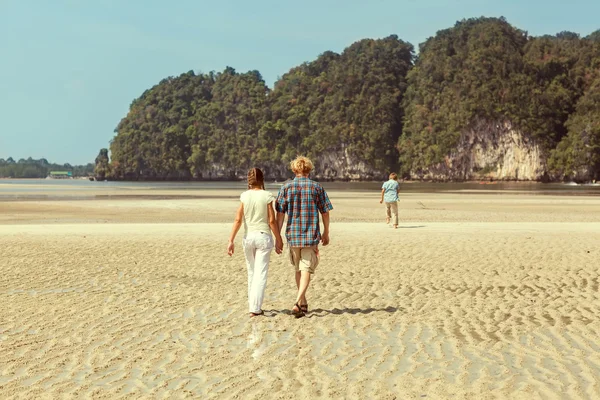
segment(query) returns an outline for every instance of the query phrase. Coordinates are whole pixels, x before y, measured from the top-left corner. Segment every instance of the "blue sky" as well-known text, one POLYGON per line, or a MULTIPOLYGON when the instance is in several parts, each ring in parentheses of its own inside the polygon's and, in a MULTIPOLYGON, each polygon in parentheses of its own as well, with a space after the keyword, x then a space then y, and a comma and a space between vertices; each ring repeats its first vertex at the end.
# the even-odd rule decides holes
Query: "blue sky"
POLYGON ((552 34, 566 30, 577 32, 584 36, 600 28, 600 1, 516 0, 306 0, 302 1, 240 0, 0 0, 0 158, 46 158, 51 162, 79 164, 92 162, 101 147, 107 147, 119 120, 125 115, 132 100, 163 78, 191 70, 204 72, 222 70, 229 65, 240 71, 259 69, 269 86, 289 69, 328 50, 339 52, 356 40, 364 38, 378 38, 394 34, 418 47, 420 42, 464 18, 483 16, 505 16, 509 22, 533 35, 552 34))

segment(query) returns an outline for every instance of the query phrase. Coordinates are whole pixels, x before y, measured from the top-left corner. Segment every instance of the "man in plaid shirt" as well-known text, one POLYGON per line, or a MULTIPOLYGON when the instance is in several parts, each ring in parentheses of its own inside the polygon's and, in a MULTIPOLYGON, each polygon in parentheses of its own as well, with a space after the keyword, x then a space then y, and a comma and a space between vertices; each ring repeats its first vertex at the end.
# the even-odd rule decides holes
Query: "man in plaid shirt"
POLYGON ((288 215, 286 233, 290 254, 290 261, 296 270, 296 280, 298 291, 296 302, 291 313, 298 318, 304 316, 308 311, 308 304, 306 298, 306 294, 311 278, 319 262, 318 245, 320 241, 325 246, 329 244, 329 227, 330 217, 329 212, 333 208, 325 191, 320 184, 308 178, 313 168, 312 162, 308 158, 300 156, 290 163, 292 171, 297 175, 294 180, 286 183, 281 187, 275 204, 279 229, 281 229, 286 214, 288 215), (319 213, 321 214, 324 228, 323 233, 320 232, 319 213))

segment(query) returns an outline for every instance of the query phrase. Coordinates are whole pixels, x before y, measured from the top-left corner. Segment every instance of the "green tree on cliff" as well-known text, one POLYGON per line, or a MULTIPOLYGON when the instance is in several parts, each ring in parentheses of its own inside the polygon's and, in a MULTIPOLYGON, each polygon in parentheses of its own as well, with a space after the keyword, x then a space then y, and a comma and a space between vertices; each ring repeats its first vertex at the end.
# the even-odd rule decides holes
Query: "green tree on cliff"
POLYGON ((577 104, 576 110, 567 123, 568 134, 559 144, 553 152, 549 161, 551 168, 558 172, 564 177, 568 179, 586 180, 593 179, 600 180, 600 77, 591 86, 577 104))
MULTIPOLYGON (((583 121, 591 109, 585 105, 600 70, 600 37, 597 31, 583 39, 576 33, 564 31, 552 36, 531 37, 502 18, 475 18, 458 22, 454 27, 440 31, 421 45, 419 55, 414 64, 413 46, 394 35, 379 40, 367 39, 356 42, 339 54, 327 51, 314 60, 291 69, 269 90, 258 71, 239 73, 230 67, 219 73, 197 74, 193 71, 163 80, 132 102, 129 112, 117 127, 111 145, 113 177, 131 179, 185 179, 241 176, 250 165, 260 165, 270 176, 285 169, 286 162, 301 152, 322 161, 319 169, 334 178, 341 165, 350 170, 360 171, 362 165, 379 177, 400 166, 404 172, 419 172, 443 163, 452 152, 465 151, 456 147, 465 133, 483 126, 510 127, 541 147, 544 157, 553 152, 552 171, 560 174, 572 168, 561 155, 577 149, 583 121)), ((593 162, 593 151, 586 160, 593 162)))
POLYGON ((591 41, 596 41, 600 42, 600 29, 595 31, 586 37, 586 39, 593 40, 591 41))
POLYGON ((95 160, 95 165, 94 172, 98 180, 104 180, 110 173, 109 158, 108 153, 108 149, 102 148, 99 153, 95 160))
POLYGON ((403 136, 400 141, 401 159, 405 172, 425 167, 442 161, 457 144, 462 132, 478 120, 509 121, 516 125, 522 124, 526 117, 523 107, 526 103, 525 98, 529 96, 533 85, 532 78, 527 75, 523 58, 523 49, 527 41, 526 33, 513 27, 501 18, 480 18, 461 21, 452 28, 441 31, 421 45, 419 57, 408 78, 410 84, 404 103, 406 116, 403 136))
POLYGON ((388 170, 396 165, 398 156, 396 142, 402 131, 403 112, 401 102, 407 87, 406 76, 412 64, 413 46, 393 36, 378 40, 362 40, 345 49, 341 55, 331 52, 324 53, 315 61, 293 69, 278 82, 269 100, 272 124, 268 127, 280 126, 281 139, 290 145, 273 149, 277 154, 289 159, 299 152, 314 156, 326 151, 346 154, 382 171, 388 170))
POLYGON ((221 73, 197 74, 189 72, 178 77, 165 79, 132 103, 129 113, 120 123, 111 145, 114 176, 136 179, 187 179, 191 177, 210 178, 221 170, 236 175, 244 174, 247 168, 257 163, 268 168, 277 168, 298 154, 321 155, 325 152, 343 152, 384 172, 397 163, 396 142, 401 133, 403 112, 400 104, 407 85, 405 77, 412 63, 413 47, 394 36, 379 40, 363 40, 352 45, 340 55, 330 52, 325 53, 316 60, 293 69, 275 84, 274 90, 270 92, 257 70, 242 74, 229 67, 221 73))
POLYGON ((597 48, 588 40, 582 40, 577 33, 562 32, 554 36, 531 38, 524 32, 513 27, 503 18, 480 18, 461 21, 452 28, 441 31, 422 45, 418 60, 409 75, 409 87, 404 105, 406 114, 404 132, 399 144, 404 172, 419 170, 440 162, 455 149, 462 134, 482 120, 491 124, 508 124, 536 142, 547 155, 567 133, 566 122, 589 83, 590 69, 597 48))

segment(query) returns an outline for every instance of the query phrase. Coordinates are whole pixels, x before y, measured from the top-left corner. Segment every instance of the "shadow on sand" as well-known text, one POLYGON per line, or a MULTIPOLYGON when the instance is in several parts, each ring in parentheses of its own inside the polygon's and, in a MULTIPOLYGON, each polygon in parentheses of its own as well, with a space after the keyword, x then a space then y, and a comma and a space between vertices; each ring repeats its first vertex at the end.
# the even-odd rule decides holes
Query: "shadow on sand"
MULTIPOLYGON (((319 308, 311 310, 304 316, 307 318, 315 317, 320 318, 330 315, 353 314, 351 315, 378 313, 378 312, 393 313, 404 310, 401 308, 393 307, 389 306, 384 308, 368 308, 364 309, 358 308, 348 308, 340 309, 336 308, 329 310, 319 308)), ((288 315, 292 316, 291 310, 265 310, 265 317, 274 317, 280 314, 288 315)))

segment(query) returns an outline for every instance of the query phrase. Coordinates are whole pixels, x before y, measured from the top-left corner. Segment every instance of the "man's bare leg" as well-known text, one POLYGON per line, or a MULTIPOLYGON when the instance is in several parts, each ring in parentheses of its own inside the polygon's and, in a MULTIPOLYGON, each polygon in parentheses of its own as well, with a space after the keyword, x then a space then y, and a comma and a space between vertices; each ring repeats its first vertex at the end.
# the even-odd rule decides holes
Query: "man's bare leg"
POLYGON ((298 290, 300 288, 301 272, 302 271, 296 271, 295 276, 297 286, 298 290))
MULTIPOLYGON (((298 290, 299 291, 300 291, 301 281, 301 277, 302 275, 301 271, 297 271, 295 277, 298 290)), ((301 298, 298 304, 301 305, 305 305, 307 304, 307 300, 305 294, 301 297, 301 298)))
POLYGON ((306 296, 305 296, 309 285, 311 277, 310 275, 312 275, 307 271, 300 271, 301 277, 300 275, 300 280, 298 286, 298 295, 296 301, 297 304, 303 304, 302 302, 303 300, 305 305, 306 303, 306 296))

